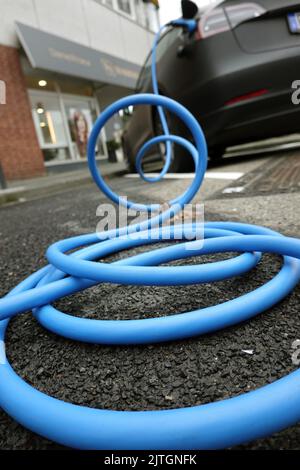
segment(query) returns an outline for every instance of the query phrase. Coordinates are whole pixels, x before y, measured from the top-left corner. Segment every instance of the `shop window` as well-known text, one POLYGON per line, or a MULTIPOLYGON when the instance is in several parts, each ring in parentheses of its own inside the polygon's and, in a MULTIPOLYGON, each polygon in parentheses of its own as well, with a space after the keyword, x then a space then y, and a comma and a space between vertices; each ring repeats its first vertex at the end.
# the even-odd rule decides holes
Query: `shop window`
MULTIPOLYGON (((61 94, 45 92, 41 92, 32 89, 28 91, 32 107, 32 114, 39 142, 44 155, 45 161, 49 162, 54 161, 62 161, 70 159, 77 159, 86 158, 86 151, 88 139, 94 123, 97 117, 97 104, 94 98, 86 96, 80 96, 68 94, 61 94)), ((96 151, 97 155, 101 156, 105 155, 102 138, 102 133, 96 151)), ((86 84, 87 94, 90 85, 86 84)))
POLYGON ((32 90, 29 92, 32 108, 32 114, 40 146, 43 151, 46 161, 55 160, 64 160, 70 158, 67 139, 64 124, 63 116, 62 114, 58 97, 54 93, 37 92, 32 90))
POLYGON ((38 128, 40 129, 40 134, 42 138, 42 145, 59 145, 66 144, 66 139, 63 124, 63 120, 61 112, 59 108, 58 102, 54 99, 47 99, 43 98, 43 100, 35 100, 33 111, 35 116, 35 120, 38 124, 38 128))
MULTIPOLYGON (((88 139, 97 115, 94 103, 94 100, 88 100, 75 98, 64 95, 63 99, 65 107, 73 148, 76 158, 85 158, 88 139)), ((104 153, 100 140, 100 148, 99 150, 100 154, 104 153)))
POLYGON ((64 133, 63 131, 61 114, 59 110, 49 110, 45 109, 45 105, 43 102, 36 103, 35 113, 36 112, 44 144, 56 145, 64 139, 64 133))

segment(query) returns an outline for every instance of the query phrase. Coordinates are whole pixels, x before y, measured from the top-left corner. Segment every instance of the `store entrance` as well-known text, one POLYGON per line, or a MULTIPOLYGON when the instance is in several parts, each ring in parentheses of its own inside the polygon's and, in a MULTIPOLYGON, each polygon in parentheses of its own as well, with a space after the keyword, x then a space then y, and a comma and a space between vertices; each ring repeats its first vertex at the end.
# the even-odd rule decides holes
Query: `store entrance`
MULTIPOLYGON (((93 126, 99 112, 97 98, 50 91, 29 90, 33 118, 40 146, 43 152, 46 166, 53 165, 57 163, 67 163, 78 162, 87 158, 87 142, 93 126)), ((106 159, 104 142, 106 137, 102 133, 98 141, 97 152, 98 159, 106 159)))

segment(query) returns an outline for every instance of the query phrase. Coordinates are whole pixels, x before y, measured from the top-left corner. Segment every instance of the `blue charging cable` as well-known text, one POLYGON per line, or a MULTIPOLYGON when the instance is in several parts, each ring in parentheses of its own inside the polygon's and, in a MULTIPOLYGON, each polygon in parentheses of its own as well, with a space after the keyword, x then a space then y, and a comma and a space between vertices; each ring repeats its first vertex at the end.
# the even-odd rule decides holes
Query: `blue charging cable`
MULTIPOLYGON (((143 344, 183 339, 211 332, 247 320, 273 306, 288 295, 300 281, 300 240, 285 237, 267 228, 234 222, 207 222, 203 226, 193 223, 165 228, 164 223, 183 209, 197 193, 203 180, 207 165, 207 148, 205 138, 199 124, 189 111, 173 100, 159 95, 156 72, 156 49, 163 27, 155 38, 152 54, 152 76, 154 93, 135 95, 121 99, 107 108, 98 118, 90 136, 88 147, 88 160, 90 171, 99 189, 116 204, 148 213, 157 210, 159 214, 141 223, 105 232, 79 236, 54 243, 47 251, 48 265, 27 278, 0 301, 0 406, 18 422, 32 431, 66 446, 83 449, 215 449, 228 447, 266 436, 297 423, 300 419, 300 369, 277 381, 252 392, 214 403, 186 408, 168 410, 135 412, 103 410, 74 405, 48 396, 33 388, 17 375, 9 364, 5 352, 5 333, 9 320, 20 313, 32 310, 36 319, 48 330, 73 340, 103 344, 143 344), (274 253, 283 256, 283 267, 273 279, 251 292, 225 303, 185 313, 156 318, 122 321, 94 320, 74 317, 53 307, 51 303, 63 297, 104 282, 156 286, 198 284, 223 280, 246 273, 260 262, 262 252, 274 253), (108 186, 96 165, 95 150, 99 134, 109 119, 122 108, 141 105, 157 106, 164 134, 150 139, 140 150, 137 156, 137 169, 143 179, 152 182, 161 180, 170 167, 172 159, 172 144, 181 145, 189 152, 195 163, 195 175, 190 187, 181 195, 170 201, 166 210, 158 205, 139 204, 121 197, 108 186), (166 240, 166 231, 170 239, 176 240, 184 233, 186 239, 181 243, 129 257, 110 264, 97 261, 119 251, 166 240), (142 172, 142 158, 151 147, 162 142, 166 143, 166 157, 162 171, 157 178, 150 178, 142 172), (171 267, 159 265, 175 260, 218 252, 237 252, 241 254, 229 260, 206 264, 171 267), (170 133, 164 110, 177 115, 190 130, 194 143, 170 133), (204 242, 198 239, 204 229, 204 242)), ((184 28, 191 34, 196 26, 196 22, 179 19, 171 26, 184 28)))

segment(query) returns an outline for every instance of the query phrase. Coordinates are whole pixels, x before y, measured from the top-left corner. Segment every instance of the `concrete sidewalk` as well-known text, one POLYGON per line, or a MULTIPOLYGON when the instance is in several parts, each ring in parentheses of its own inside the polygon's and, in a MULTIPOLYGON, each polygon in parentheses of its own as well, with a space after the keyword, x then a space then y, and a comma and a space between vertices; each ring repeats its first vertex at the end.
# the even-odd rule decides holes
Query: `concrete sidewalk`
MULTIPOLYGON (((47 196, 86 185, 92 183, 92 179, 87 165, 85 170, 80 170, 58 174, 54 174, 32 179, 12 182, 8 184, 8 188, 0 191, 0 205, 11 202, 15 202, 38 198, 47 196)), ((102 162, 99 166, 102 175, 106 178, 110 178, 124 174, 126 171, 126 163, 116 163, 102 162)))

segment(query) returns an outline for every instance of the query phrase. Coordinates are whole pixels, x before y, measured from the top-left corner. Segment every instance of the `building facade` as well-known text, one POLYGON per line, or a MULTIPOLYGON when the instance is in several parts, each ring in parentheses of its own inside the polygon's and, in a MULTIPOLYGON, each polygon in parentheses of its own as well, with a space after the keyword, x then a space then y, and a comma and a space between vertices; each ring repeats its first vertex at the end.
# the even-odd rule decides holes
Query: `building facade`
MULTIPOLYGON (((29 178, 55 171, 67 171, 80 166, 86 158, 86 143, 94 121, 101 110, 116 99, 133 92, 140 68, 151 46, 154 34, 159 26, 157 0, 0 0, 0 165, 7 180, 29 178)), ((122 112, 107 125, 98 143, 97 159, 106 159, 110 145, 117 146, 123 117, 122 112)))

